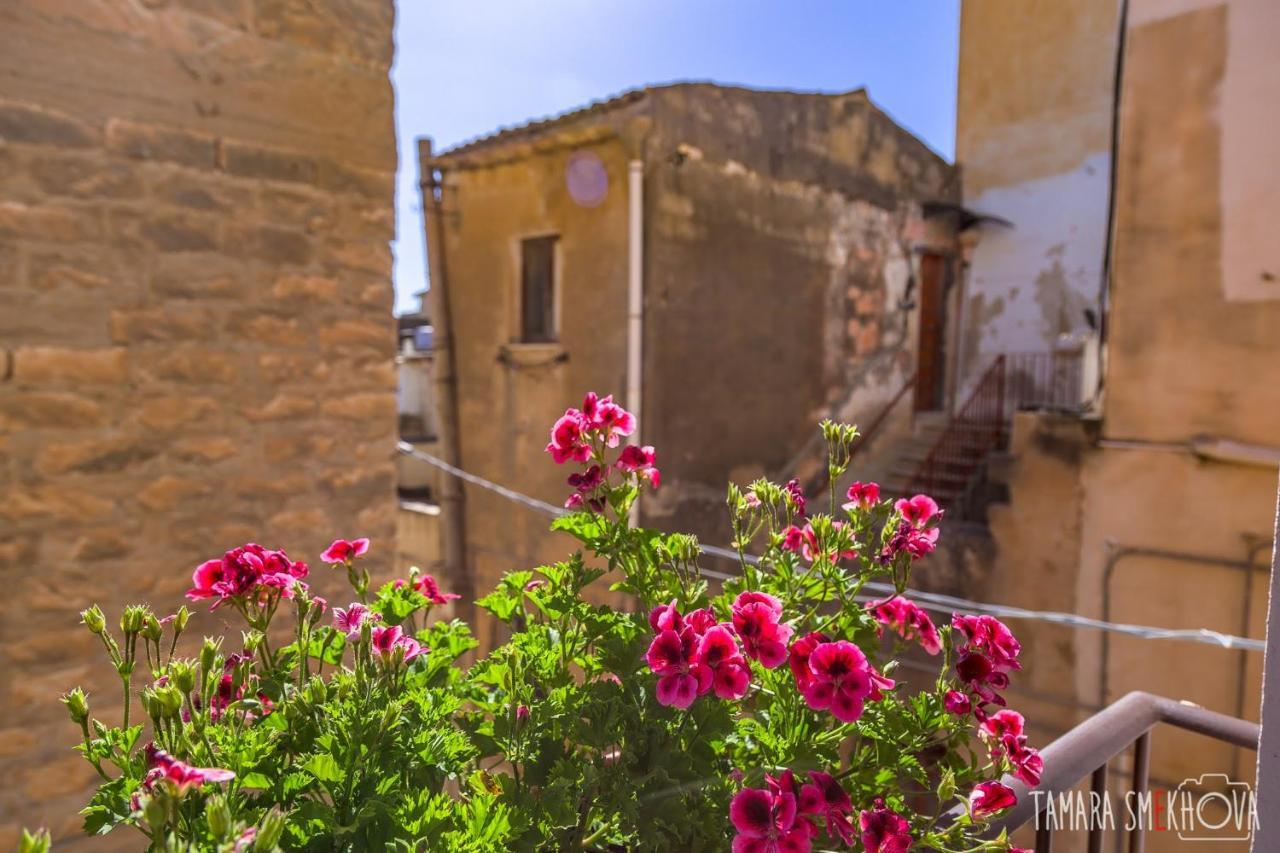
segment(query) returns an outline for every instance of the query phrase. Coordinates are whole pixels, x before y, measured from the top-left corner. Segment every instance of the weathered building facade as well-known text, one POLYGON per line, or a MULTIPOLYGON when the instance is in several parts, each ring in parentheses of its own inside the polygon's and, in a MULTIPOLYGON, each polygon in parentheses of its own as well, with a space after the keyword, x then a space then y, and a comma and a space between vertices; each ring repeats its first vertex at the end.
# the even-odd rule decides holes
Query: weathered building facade
MULTIPOLYGON (((923 203, 955 200, 953 168, 877 109, 862 90, 836 96, 758 91, 700 83, 638 90, 562 117, 495 134, 436 156, 426 164, 441 181, 437 228, 427 223, 432 269, 447 290, 461 467, 547 501, 565 500, 564 471, 542 454, 550 424, 589 389, 612 394, 639 412, 641 442, 657 446, 663 487, 643 500, 642 523, 696 532, 710 543, 728 542, 723 504, 726 482, 817 471, 816 423, 820 418, 869 419, 895 394, 914 367, 920 252, 950 252, 949 235, 925 222, 923 203), (627 336, 636 287, 642 314, 638 353, 627 336), (628 358, 637 358, 639 377, 628 392, 628 358)), ((468 489, 465 503, 466 577, 453 579, 483 592, 507 569, 563 557, 569 540, 547 534, 547 519, 484 491, 468 489)))
MULTIPOLYGON (((164 613, 177 608, 197 563, 245 541, 262 541, 314 562, 330 536, 369 535, 384 566, 394 553, 395 332, 390 277, 395 151, 389 69, 393 8, 390 0, 311 4, 281 0, 103 0, 91 3, 14 0, 0 4, 0 578, 5 590, 0 633, 0 846, 13 848, 20 826, 47 826, 70 847, 95 774, 72 749, 77 733, 58 703, 58 694, 79 683, 87 689, 95 712, 112 721, 118 688, 95 638, 77 624, 79 610, 97 601, 114 620, 125 602, 148 601, 164 613)), ((201 615, 188 634, 239 632, 234 619, 201 615)), ((135 850, 141 837, 120 835, 106 841, 135 850)))
MULTIPOLYGON (((988 359, 1008 347, 1046 347, 1088 307, 1101 321, 1100 385, 1085 416, 1023 412, 1014 421, 1008 504, 990 510, 997 555, 983 596, 988 600, 1134 623, 1263 637, 1267 575, 1280 449, 1280 247, 1259 236, 1278 214, 1274 97, 1280 74, 1271 46, 1280 35, 1280 7, 1262 0, 1219 2, 1128 0, 1125 16, 1116 0, 1057 2, 966 0, 963 9, 958 137, 966 206, 1010 220, 1012 228, 985 229, 971 259, 965 321, 970 351, 988 359)), ((1131 690, 1147 690, 1257 720, 1262 654, 1023 623, 1019 632, 1029 662, 1017 702, 1048 736, 1131 690)), ((1153 749, 1153 775, 1172 784, 1212 771, 1252 780, 1252 755, 1190 734, 1158 730, 1153 749)))

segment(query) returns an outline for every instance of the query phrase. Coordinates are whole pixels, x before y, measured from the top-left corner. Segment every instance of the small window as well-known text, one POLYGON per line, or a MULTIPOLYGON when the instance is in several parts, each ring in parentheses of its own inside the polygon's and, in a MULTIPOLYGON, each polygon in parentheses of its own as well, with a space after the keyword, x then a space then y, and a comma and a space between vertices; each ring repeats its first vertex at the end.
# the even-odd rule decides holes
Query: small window
POLYGON ((556 341, 555 306, 555 256, 556 236, 548 236, 523 240, 521 244, 521 264, 520 341, 526 343, 540 343, 556 341))

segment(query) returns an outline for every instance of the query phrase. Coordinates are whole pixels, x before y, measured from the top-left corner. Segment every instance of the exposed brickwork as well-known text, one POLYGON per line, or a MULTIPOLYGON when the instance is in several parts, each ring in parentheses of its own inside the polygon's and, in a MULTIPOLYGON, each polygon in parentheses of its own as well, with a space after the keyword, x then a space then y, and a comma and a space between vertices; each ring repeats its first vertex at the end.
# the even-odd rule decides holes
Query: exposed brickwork
MULTIPOLYGON (((112 721, 118 704, 95 641, 77 626, 79 610, 97 600, 114 618, 125 601, 145 600, 167 610, 177 606, 196 562, 251 537, 315 562, 322 590, 333 580, 315 558, 330 535, 372 536, 380 569, 390 569, 394 544, 395 336, 390 282, 394 148, 388 67, 391 57, 392 0, 162 0, 58 4, 15 0, 0 13, 0 346, 0 582, 6 591, 0 622, 0 847, 12 847, 20 826, 48 825, 59 839, 75 836, 93 773, 70 751, 76 736, 56 698, 67 687, 82 683, 105 718, 112 721)), ((200 616, 191 634, 223 630, 223 619, 200 616)), ((136 849, 138 835, 89 845, 136 849)))

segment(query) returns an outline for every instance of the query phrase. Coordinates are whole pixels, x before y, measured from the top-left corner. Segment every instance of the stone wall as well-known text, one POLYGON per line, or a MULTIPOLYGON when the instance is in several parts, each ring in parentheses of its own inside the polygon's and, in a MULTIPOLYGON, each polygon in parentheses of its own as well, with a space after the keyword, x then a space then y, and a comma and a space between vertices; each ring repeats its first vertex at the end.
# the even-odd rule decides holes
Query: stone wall
MULTIPOLYGON (((246 540, 261 541, 313 561, 330 536, 369 535, 384 567, 395 553, 394 448, 396 418, 390 251, 395 150, 390 83, 392 0, 51 0, 11 0, 0 6, 0 580, 6 591, 0 635, 0 845, 10 847, 20 826, 48 825, 57 838, 74 838, 93 773, 71 750, 77 736, 56 698, 61 690, 82 683, 104 719, 115 722, 119 704, 93 637, 77 626, 79 610, 97 600, 114 619, 125 602, 144 600, 166 613, 179 605, 194 564, 246 540)), ((189 633, 238 630, 232 619, 200 617, 189 633)), ((136 848, 137 837, 107 841, 136 848)))

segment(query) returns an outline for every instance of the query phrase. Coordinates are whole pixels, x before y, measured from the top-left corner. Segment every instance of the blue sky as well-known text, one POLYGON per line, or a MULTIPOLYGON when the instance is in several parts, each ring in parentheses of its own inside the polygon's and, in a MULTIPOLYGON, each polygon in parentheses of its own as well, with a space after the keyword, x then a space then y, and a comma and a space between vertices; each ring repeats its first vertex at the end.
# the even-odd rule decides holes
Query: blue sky
POLYGON ((812 91, 842 91, 866 85, 873 100, 946 157, 953 156, 959 0, 593 0, 398 0, 396 62, 392 74, 396 92, 396 119, 401 161, 397 185, 396 291, 398 313, 417 307, 412 294, 426 284, 414 139, 430 135, 439 149, 501 127, 561 112, 640 85, 690 79, 812 91))

